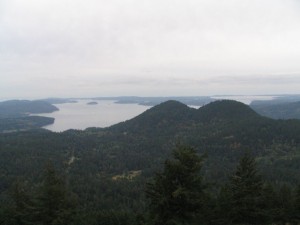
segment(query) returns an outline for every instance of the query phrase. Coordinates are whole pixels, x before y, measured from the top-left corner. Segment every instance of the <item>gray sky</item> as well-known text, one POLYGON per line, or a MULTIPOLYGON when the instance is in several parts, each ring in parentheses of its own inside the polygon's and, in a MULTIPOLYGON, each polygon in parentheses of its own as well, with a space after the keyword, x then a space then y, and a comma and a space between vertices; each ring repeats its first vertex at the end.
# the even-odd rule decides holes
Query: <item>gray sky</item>
POLYGON ((300 94, 300 0, 294 0, 0 0, 0 98, 82 97, 110 96, 127 95, 152 96, 242 94, 300 94))

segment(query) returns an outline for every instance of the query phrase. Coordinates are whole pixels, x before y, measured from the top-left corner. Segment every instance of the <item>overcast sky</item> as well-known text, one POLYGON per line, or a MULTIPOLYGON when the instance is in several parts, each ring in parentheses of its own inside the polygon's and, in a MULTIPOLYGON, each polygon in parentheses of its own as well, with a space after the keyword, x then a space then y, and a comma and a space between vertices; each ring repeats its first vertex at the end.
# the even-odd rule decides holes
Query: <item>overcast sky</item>
POLYGON ((243 94, 300 94, 300 0, 295 0, 0 0, 0 99, 9 98, 77 97, 116 96, 122 95, 159 96, 243 94))

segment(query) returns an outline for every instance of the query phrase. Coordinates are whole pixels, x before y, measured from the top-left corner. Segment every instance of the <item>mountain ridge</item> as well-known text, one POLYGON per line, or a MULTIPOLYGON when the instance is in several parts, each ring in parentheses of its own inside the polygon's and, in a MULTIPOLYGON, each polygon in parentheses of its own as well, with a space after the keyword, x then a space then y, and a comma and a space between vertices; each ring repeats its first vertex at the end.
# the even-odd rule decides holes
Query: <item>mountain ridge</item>
POLYGON ((247 105, 243 103, 232 100, 218 100, 210 103, 198 109, 188 107, 188 106, 178 101, 170 100, 159 104, 149 109, 137 116, 131 119, 114 125, 108 128, 114 130, 138 129, 151 128, 160 128, 168 126, 173 127, 180 126, 180 124, 184 124, 189 125, 200 123, 208 123, 213 120, 226 121, 232 121, 241 120, 245 118, 250 119, 261 119, 265 118, 257 113, 247 105))

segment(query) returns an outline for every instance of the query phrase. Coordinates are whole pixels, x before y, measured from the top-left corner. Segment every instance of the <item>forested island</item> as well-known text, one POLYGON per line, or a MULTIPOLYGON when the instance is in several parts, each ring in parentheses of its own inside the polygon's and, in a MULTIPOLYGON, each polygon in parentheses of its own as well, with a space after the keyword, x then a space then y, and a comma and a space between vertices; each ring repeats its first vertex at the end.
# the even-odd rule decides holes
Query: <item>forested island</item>
POLYGON ((97 105, 99 103, 95 101, 91 101, 93 102, 88 102, 87 105, 97 105))
POLYGON ((58 110, 58 108, 53 105, 52 104, 45 101, 37 100, 32 101, 26 100, 10 100, 8 101, 0 102, 0 118, 10 118, 26 116, 29 114, 38 113, 50 113, 58 110))
POLYGON ((0 191, 0 224, 7 224, 134 224, 270 224, 299 223, 300 201, 300 120, 276 120, 262 116, 246 105, 236 101, 224 100, 210 103, 198 109, 193 109, 177 101, 168 101, 155 106, 135 118, 107 128, 89 128, 84 131, 70 130, 59 134, 41 129, 31 129, 23 132, 1 133, 0 138, 0 162, 1 168, 0 191))
POLYGON ((44 126, 49 125, 54 123, 54 119, 52 118, 40 116, 33 116, 30 114, 49 113, 54 112, 59 109, 52 104, 45 101, 39 100, 30 101, 28 100, 10 100, 8 101, 0 102, 0 133, 14 132, 18 131, 22 131, 34 129, 38 129, 44 126))

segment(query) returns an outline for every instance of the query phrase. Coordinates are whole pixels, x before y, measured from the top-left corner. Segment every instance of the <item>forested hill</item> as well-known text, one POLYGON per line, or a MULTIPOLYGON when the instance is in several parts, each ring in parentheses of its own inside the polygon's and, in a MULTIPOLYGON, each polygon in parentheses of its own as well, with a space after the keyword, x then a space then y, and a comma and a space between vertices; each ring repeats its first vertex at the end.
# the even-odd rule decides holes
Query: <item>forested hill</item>
POLYGON ((225 138, 230 139, 243 144, 249 145, 253 142, 257 142, 258 139, 264 142, 272 143, 272 141, 285 140, 287 139, 300 141, 296 131, 300 129, 300 121, 294 120, 289 120, 285 121, 279 120, 275 120, 262 116, 257 113, 247 105, 233 100, 222 100, 212 102, 198 109, 191 108, 177 101, 167 101, 151 108, 140 115, 130 120, 112 126, 103 130, 114 132, 123 132, 129 134, 148 136, 156 135, 160 136, 163 135, 173 137, 174 135, 182 139, 193 139, 196 143, 205 139, 209 141, 213 138, 217 138, 221 140, 225 138), (199 135, 199 139, 193 138, 199 135))
POLYGON ((216 101, 206 105, 198 109, 198 117, 201 121, 206 122, 216 119, 217 120, 240 120, 251 119, 255 118, 258 119, 262 116, 260 116, 253 110, 248 106, 240 102, 235 101, 231 100, 219 100, 221 101, 216 101))
POLYGON ((60 174, 64 174, 72 190, 78 197, 80 209, 89 213, 96 209, 115 210, 124 209, 133 211, 142 209, 144 205, 143 195, 146 181, 162 168, 163 162, 169 157, 175 144, 179 142, 190 146, 194 146, 198 153, 203 153, 207 154, 202 172, 206 180, 214 184, 216 189, 225 182, 234 169, 239 159, 246 151, 255 157, 264 179, 277 185, 286 184, 294 186, 300 183, 300 120, 275 120, 258 115, 247 105, 232 100, 224 100, 210 103, 198 109, 194 109, 176 101, 167 101, 152 108, 132 119, 107 128, 90 128, 83 131, 70 130, 62 133, 56 133, 44 130, 35 130, 20 132, 0 134, 0 162, 1 168, 0 191, 0 203, 4 204, 12 184, 20 177, 33 187, 38 187, 43 173, 43 169, 49 160, 53 161, 60 174))
POLYGON ((172 127, 185 126, 189 124, 208 123, 214 120, 239 121, 244 120, 255 119, 262 119, 263 117, 259 115, 248 106, 242 103, 236 101, 228 100, 222 100, 213 102, 206 105, 198 109, 191 108, 184 104, 173 100, 165 102, 151 108, 146 111, 138 116, 132 119, 115 125, 107 129, 116 130, 120 130, 125 131, 126 129, 131 131, 138 130, 160 128, 167 129, 171 126, 172 127))
MULTIPOLYGON (((262 167, 266 167, 265 173, 271 180, 282 180, 295 183, 300 181, 300 172, 299 168, 300 158, 300 121, 296 120, 276 120, 265 117, 258 114, 247 105, 236 101, 228 100, 220 100, 208 104, 198 109, 190 108, 180 102, 174 101, 168 101, 160 104, 150 109, 133 119, 113 126, 103 130, 99 128, 99 132, 107 132, 117 147, 129 155, 137 153, 143 155, 148 159, 161 159, 167 157, 173 144, 177 142, 182 142, 196 147, 200 153, 208 153, 207 166, 211 164, 214 168, 208 168, 207 173, 213 180, 222 180, 233 167, 238 158, 247 150, 257 157, 262 167), (289 175, 284 174, 288 171, 289 175)), ((147 162, 143 161, 145 167, 152 167, 155 163, 151 160, 147 162)))
MULTIPOLYGON (((245 151, 251 151, 263 163, 270 163, 271 167, 276 165, 278 161, 285 161, 282 165, 277 165, 276 170, 284 166, 283 170, 290 165, 296 165, 299 159, 300 135, 300 120, 274 120, 258 115, 248 106, 242 103, 230 100, 223 100, 210 103, 198 109, 194 109, 176 101, 168 101, 155 106, 134 118, 107 128, 90 128, 84 131, 69 131, 57 134, 48 131, 46 137, 38 131, 26 132, 18 132, 14 134, 0 134, 0 154, 9 153, 23 161, 22 157, 29 158, 29 164, 19 166, 23 167, 31 166, 31 153, 40 155, 40 162, 44 162, 48 158, 68 160, 71 155, 81 158, 80 163, 83 167, 97 161, 97 166, 92 168, 102 168, 103 172, 111 174, 132 170, 138 170, 152 172, 168 156, 175 143, 180 142, 195 146, 200 153, 208 153, 208 162, 219 162, 218 168, 208 169, 208 174, 214 179, 218 179, 225 174, 245 151), (27 152, 24 155, 16 152, 27 152), (91 160, 90 155, 95 155, 91 160), (28 148, 28 152, 22 150, 28 148)), ((300 178, 299 170, 290 176, 294 182, 300 178)), ((0 157, 4 160, 2 165, 13 164, 9 158, 0 157)), ((75 162, 72 168, 80 164, 75 162)), ((289 179, 287 175, 281 179, 289 179)), ((278 173, 273 176, 282 174, 278 173)))
POLYGON ((197 113, 197 109, 190 108, 186 105, 177 101, 172 100, 165 102, 155 106, 149 109, 143 113, 132 119, 112 126, 107 130, 126 132, 142 133, 146 135, 152 134, 156 130, 163 133, 167 130, 171 133, 176 132, 176 127, 189 123, 194 120, 197 113))

